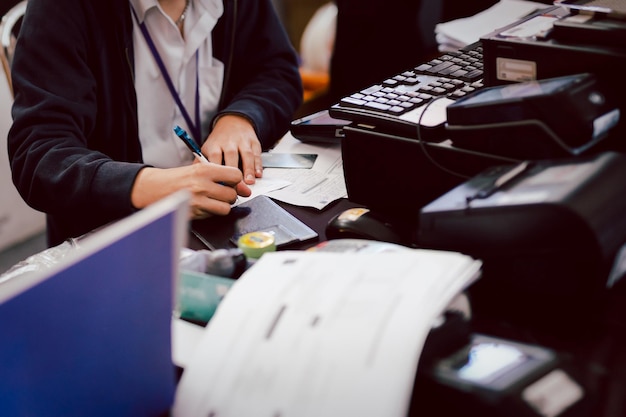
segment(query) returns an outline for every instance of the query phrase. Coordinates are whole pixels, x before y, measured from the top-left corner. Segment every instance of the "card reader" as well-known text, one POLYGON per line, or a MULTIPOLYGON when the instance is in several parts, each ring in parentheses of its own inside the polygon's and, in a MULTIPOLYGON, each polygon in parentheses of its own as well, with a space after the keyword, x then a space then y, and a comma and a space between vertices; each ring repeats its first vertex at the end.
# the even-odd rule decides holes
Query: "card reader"
POLYGON ((420 364, 413 401, 416 415, 435 415, 446 416, 475 415, 497 417, 535 417, 576 415, 587 406, 588 401, 584 387, 568 372, 566 365, 555 351, 541 346, 475 333, 468 344, 451 353, 430 362, 420 360, 420 364))
POLYGON ((617 125, 620 119, 620 110, 615 99, 595 75, 588 73, 577 74, 485 88, 458 100, 447 107, 447 129, 454 144, 462 148, 486 151, 499 155, 525 159, 542 159, 582 154, 606 137, 609 131, 617 125))

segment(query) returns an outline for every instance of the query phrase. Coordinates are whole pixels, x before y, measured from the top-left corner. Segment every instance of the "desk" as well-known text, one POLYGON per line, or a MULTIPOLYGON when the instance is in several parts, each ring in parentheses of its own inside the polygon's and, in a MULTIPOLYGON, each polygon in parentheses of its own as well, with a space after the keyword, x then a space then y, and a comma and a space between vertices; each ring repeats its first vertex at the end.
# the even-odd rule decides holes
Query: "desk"
MULTIPOLYGON (((543 330, 522 326, 489 314, 476 314, 472 321, 472 331, 525 343, 535 344, 556 350, 568 366, 568 370, 584 386, 589 402, 583 413, 576 415, 584 417, 623 417, 626 413, 626 398, 623 394, 626 390, 626 282, 621 281, 609 294, 606 301, 605 310, 599 313, 597 325, 568 334, 543 330)), ((346 209, 357 205, 346 199, 341 199, 321 211, 280 203, 286 210, 318 232, 320 236, 318 241, 310 242, 294 248, 305 249, 325 239, 325 224, 335 215, 346 209)), ((415 392, 410 416, 422 416, 425 411, 431 411, 437 415, 448 417, 439 411, 436 404, 424 404, 422 396, 415 392)), ((192 236, 190 246, 197 249, 204 248, 200 242, 192 236)), ((529 309, 533 302, 529 299, 529 309)))

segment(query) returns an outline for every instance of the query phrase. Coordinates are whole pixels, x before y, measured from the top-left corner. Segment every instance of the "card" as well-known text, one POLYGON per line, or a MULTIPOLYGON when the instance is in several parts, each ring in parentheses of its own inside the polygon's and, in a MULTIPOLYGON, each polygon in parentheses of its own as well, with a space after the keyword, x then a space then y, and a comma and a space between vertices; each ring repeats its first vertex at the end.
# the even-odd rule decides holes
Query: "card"
POLYGON ((308 169, 312 168, 318 155, 317 154, 287 153, 265 152, 261 154, 261 155, 264 168, 295 168, 308 169))

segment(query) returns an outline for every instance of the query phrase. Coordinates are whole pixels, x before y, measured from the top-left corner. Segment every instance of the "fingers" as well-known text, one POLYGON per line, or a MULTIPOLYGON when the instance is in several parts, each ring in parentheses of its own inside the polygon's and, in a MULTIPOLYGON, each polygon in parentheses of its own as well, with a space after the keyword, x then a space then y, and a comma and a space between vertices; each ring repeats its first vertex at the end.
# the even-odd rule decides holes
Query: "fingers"
POLYGON ((246 193, 251 194, 249 187, 241 188, 242 178, 242 174, 237 168, 213 164, 193 164, 188 187, 191 193, 191 199, 190 203, 192 210, 191 214, 193 218, 205 218, 209 215, 225 215, 229 213, 232 205, 237 201, 238 195, 245 196, 246 193))
POLYGON ((234 188, 228 186, 222 185, 221 194, 229 197, 216 198, 210 197, 207 195, 197 194, 193 196, 190 205, 192 219, 204 219, 216 215, 226 215, 230 212, 232 205, 236 203, 238 198, 237 196, 248 197, 252 194, 250 187, 241 180, 234 188))
POLYGON ((242 171, 245 184, 254 184, 257 178, 261 178, 263 169, 261 155, 262 148, 260 142, 252 125, 246 118, 235 115, 224 115, 218 119, 213 130, 203 146, 203 150, 211 162, 223 164, 232 167, 240 167, 242 171))
POLYGON ((252 194, 252 190, 250 188, 246 183, 242 181, 235 186, 235 189, 238 195, 244 197, 248 197, 252 194))
POLYGON ((204 219, 215 215, 222 216, 229 214, 232 206, 237 201, 237 196, 233 188, 222 186, 224 188, 228 188, 235 197, 229 197, 226 199, 221 199, 224 197, 217 197, 199 193, 193 193, 190 202, 190 210, 193 219, 204 219))
POLYGON ((242 170, 245 184, 254 184, 257 178, 261 178, 263 169, 261 155, 261 150, 259 144, 258 149, 248 149, 244 152, 240 152, 242 161, 242 170))
POLYGON ((132 205, 139 209, 145 207, 178 190, 184 189, 190 192, 190 217, 195 218, 205 218, 212 215, 225 215, 229 213, 233 204, 237 201, 238 196, 246 197, 251 195, 251 190, 243 181, 243 175, 237 168, 208 163, 195 162, 188 166, 164 169, 146 167, 139 172, 134 182, 130 197, 132 205))
POLYGON ((237 168, 239 165, 239 149, 231 144, 227 144, 229 145, 223 147, 221 151, 223 154, 223 159, 224 165, 237 168))

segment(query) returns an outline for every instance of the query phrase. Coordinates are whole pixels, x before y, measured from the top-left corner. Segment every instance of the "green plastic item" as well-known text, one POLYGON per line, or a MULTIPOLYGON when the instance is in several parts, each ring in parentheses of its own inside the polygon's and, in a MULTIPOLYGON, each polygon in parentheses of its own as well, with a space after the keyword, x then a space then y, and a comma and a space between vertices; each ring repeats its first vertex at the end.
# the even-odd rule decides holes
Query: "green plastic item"
POLYGON ((176 311, 181 318, 206 323, 211 319, 221 301, 236 280, 192 271, 188 271, 182 270, 180 274, 176 311))

